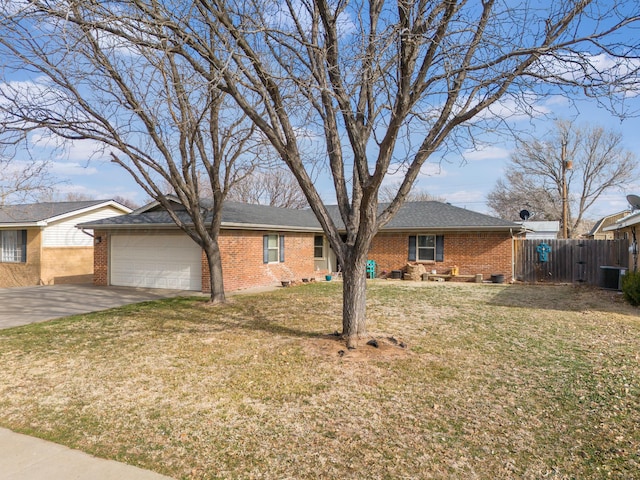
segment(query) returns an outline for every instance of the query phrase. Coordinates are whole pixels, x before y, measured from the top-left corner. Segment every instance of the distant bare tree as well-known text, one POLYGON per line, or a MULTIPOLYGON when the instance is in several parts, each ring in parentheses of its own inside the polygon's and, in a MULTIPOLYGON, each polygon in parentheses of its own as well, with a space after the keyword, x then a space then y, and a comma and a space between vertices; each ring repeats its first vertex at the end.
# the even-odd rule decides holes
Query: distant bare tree
POLYGON ((257 169, 243 179, 237 182, 230 190, 228 199, 248 203, 266 205, 284 208, 300 209, 307 208, 309 205, 297 181, 293 175, 288 169, 278 168, 272 168, 267 170, 257 169))
MULTIPOLYGON (((47 202, 69 202, 84 201, 97 200, 96 196, 85 192, 77 192, 73 191, 62 193, 51 191, 38 197, 38 201, 47 202)), ((99 200, 112 200, 117 202, 132 209, 136 209, 140 206, 139 204, 126 197, 117 195, 110 197, 108 196, 99 198, 99 200)))
POLYGON ((93 200, 96 198, 89 193, 83 192, 70 191, 66 192, 61 192, 57 190, 51 190, 53 191, 46 192, 38 196, 37 201, 42 202, 67 202, 84 201, 93 200))
MULTIPOLYGON (((444 202, 447 200, 443 197, 435 196, 423 190, 411 190, 406 197, 406 201, 410 202, 427 201, 433 201, 444 202)), ((380 187, 379 196, 380 202, 387 203, 392 202, 400 186, 399 184, 393 184, 391 185, 384 185, 380 187)))
POLYGON ((112 197, 111 199, 118 203, 134 210, 140 207, 141 205, 127 197, 119 196, 121 195, 117 195, 112 197))
POLYGON ((624 187, 637 178, 638 161, 633 153, 623 148, 622 134, 598 126, 576 125, 569 121, 557 121, 554 127, 540 139, 526 140, 518 139, 504 178, 498 181, 495 187, 487 196, 488 205, 500 217, 512 220, 519 220, 518 213, 526 208, 540 220, 562 220, 563 198, 563 162, 565 162, 565 173, 567 196, 567 225, 570 237, 578 234, 585 215, 597 199, 605 192, 611 189, 624 187))
POLYGON ((15 145, 0 145, 0 206, 12 203, 29 203, 34 201, 42 195, 51 193, 59 182, 49 171, 50 164, 48 159, 31 159, 21 160, 17 158, 14 151, 15 145))

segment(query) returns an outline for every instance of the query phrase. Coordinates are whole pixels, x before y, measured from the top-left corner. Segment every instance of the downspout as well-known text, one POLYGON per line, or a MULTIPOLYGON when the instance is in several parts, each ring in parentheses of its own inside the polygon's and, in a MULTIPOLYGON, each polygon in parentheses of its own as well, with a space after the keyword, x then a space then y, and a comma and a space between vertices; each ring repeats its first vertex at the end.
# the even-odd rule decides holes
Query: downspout
POLYGON ((510 233, 512 245, 511 252, 511 283, 515 283, 515 239, 512 228, 510 228, 510 233))
POLYGON ((95 235, 94 235, 91 233, 90 233, 83 228, 78 228, 82 231, 81 232, 95 239, 95 235))
POLYGON ((637 273, 638 259, 638 248, 636 232, 636 228, 634 225, 631 230, 632 234, 632 243, 633 267, 633 271, 637 273))

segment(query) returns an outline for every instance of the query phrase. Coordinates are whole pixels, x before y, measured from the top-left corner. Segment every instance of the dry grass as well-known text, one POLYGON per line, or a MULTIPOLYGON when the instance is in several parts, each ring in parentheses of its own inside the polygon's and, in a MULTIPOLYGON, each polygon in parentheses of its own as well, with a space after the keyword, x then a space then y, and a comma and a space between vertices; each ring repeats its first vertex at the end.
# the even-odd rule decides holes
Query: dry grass
POLYGON ((558 286, 523 286, 372 282, 369 289, 369 329, 381 342, 381 349, 362 345, 355 353, 327 334, 340 328, 340 290, 338 284, 312 284, 259 295, 235 297, 227 306, 210 307, 198 299, 172 299, 0 332, 0 424, 93 453, 147 468, 178 478, 302 478, 559 479, 640 478, 640 311, 624 304, 618 295, 593 289, 558 286), (408 344, 406 350, 394 345, 390 337, 408 344))

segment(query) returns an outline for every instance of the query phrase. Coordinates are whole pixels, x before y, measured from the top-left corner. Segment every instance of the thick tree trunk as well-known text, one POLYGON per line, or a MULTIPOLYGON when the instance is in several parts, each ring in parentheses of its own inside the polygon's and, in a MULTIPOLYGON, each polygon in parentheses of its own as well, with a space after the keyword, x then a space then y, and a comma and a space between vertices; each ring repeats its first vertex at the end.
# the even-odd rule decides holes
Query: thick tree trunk
POLYGON ((347 255, 343 267, 343 330, 342 335, 347 343, 347 347, 356 348, 359 339, 365 336, 367 332, 366 327, 366 256, 358 255, 347 255))
POLYGON ((205 253, 207 258, 210 274, 210 302, 215 303, 224 303, 226 300, 224 289, 222 266, 221 255, 219 245, 217 238, 213 238, 211 244, 205 248, 205 253))

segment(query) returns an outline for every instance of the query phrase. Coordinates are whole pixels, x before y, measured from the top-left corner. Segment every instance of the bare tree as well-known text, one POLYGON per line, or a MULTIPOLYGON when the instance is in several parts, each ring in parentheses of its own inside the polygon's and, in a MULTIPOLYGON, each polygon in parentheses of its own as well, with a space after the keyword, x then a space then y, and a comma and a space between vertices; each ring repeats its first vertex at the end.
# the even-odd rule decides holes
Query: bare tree
POLYGON ((17 158, 14 151, 15 145, 0 145, 0 207, 10 203, 26 203, 34 201, 41 196, 50 193, 59 182, 49 171, 50 164, 48 159, 35 159, 31 158, 23 159, 17 158))
MULTIPOLYGON (((143 33, 137 38, 110 34, 107 24, 90 26, 84 19, 95 5, 61 2, 17 2, 3 5, 1 55, 4 60, 4 82, 0 88, 2 120, 7 131, 25 134, 42 129, 64 140, 90 139, 100 143, 113 162, 123 167, 146 192, 166 209, 175 223, 204 249, 211 274, 211 302, 225 302, 221 258, 218 242, 223 202, 232 185, 253 169, 255 158, 251 151, 256 141, 254 134, 255 127, 215 84, 209 72, 197 73, 167 43, 148 46, 143 33), (36 82, 11 82, 11 73, 26 71, 41 77, 36 82), (175 209, 168 192, 177 196, 187 215, 175 209), (203 192, 213 200, 203 205, 200 198, 203 192)), ((106 23, 131 31, 143 32, 147 27, 152 37, 163 31, 161 26, 142 25, 128 19, 125 10, 100 11, 106 23)))
POLYGON ((570 236, 575 236, 588 210, 603 193, 614 188, 622 188, 637 179, 638 161, 632 152, 624 149, 622 135, 599 126, 578 126, 566 120, 556 122, 554 127, 540 139, 526 140, 518 139, 503 181, 498 181, 494 189, 488 196, 488 204, 497 215, 512 220, 518 219, 518 212, 524 208, 535 213, 540 220, 563 220, 563 184, 566 184, 567 226, 570 236))
POLYGON ((113 200, 125 206, 134 210, 140 207, 141 205, 135 201, 130 198, 118 195, 112 197, 111 200, 113 200))
MULTIPOLYGON (((56 191, 52 191, 38 196, 37 201, 42 202, 73 202, 82 201, 97 200, 96 196, 85 192, 69 191, 65 193, 61 193, 56 191)), ((132 209, 140 208, 139 204, 127 197, 116 195, 116 196, 104 198, 100 197, 101 200, 112 200, 132 209)))
POLYGON ((266 205, 283 208, 302 209, 308 207, 308 203, 296 179, 288 169, 278 168, 271 168, 267 170, 257 169, 235 184, 231 189, 227 198, 229 199, 246 203, 266 205))
MULTIPOLYGON (((416 202, 421 201, 432 201, 445 202, 446 200, 444 197, 436 196, 422 190, 411 190, 406 197, 406 201, 416 202)), ((395 197, 400 186, 399 184, 387 184, 380 187, 378 198, 380 202, 385 203, 392 202, 395 197)))
MULTIPOLYGON (((80 2, 30 0, 28 10, 48 23, 48 32, 69 38, 72 27, 79 37, 70 39, 70 50, 60 51, 39 70, 67 71, 67 53, 91 48, 86 58, 103 65, 104 45, 115 51, 123 42, 169 69, 186 72, 184 78, 205 79, 234 99, 295 176, 343 268, 343 334, 349 346, 366 333, 366 259, 373 237, 395 214, 406 199, 423 164, 438 150, 466 148, 483 130, 503 127, 507 120, 492 113, 501 103, 513 105, 519 111, 532 112, 532 99, 561 92, 569 96, 586 93, 605 102, 637 88, 639 39, 634 30, 639 22, 637 1, 572 0, 531 5, 499 0, 473 2, 450 0, 353 1, 301 0, 184 0, 103 2, 94 0, 80 2), (331 216, 309 172, 309 165, 302 146, 311 139, 324 145, 326 171, 331 174, 340 217, 338 222, 331 216), (400 164, 405 173, 393 200, 379 211, 378 192, 390 169, 397 173, 400 164)), ((0 36, 6 48, 18 56, 22 47, 13 47, 15 32, 28 24, 19 20, 0 36)), ((137 109, 137 97, 126 91, 115 94, 99 87, 99 91, 137 109)), ((170 81, 166 89, 178 108, 187 96, 170 81)), ((124 60, 110 63, 109 75, 119 78, 124 60)), ((155 142, 159 127, 152 122, 142 130, 155 142)), ((200 92, 199 105, 210 92, 191 88, 187 92, 200 92)), ((140 155, 139 150, 116 144, 118 149, 140 155)), ((78 128, 73 122, 60 126, 61 132, 78 128)), ((118 117, 118 129, 128 123, 118 117)), ((37 51, 50 48, 40 43, 37 51)), ((146 89, 150 82, 137 82, 146 89)))

